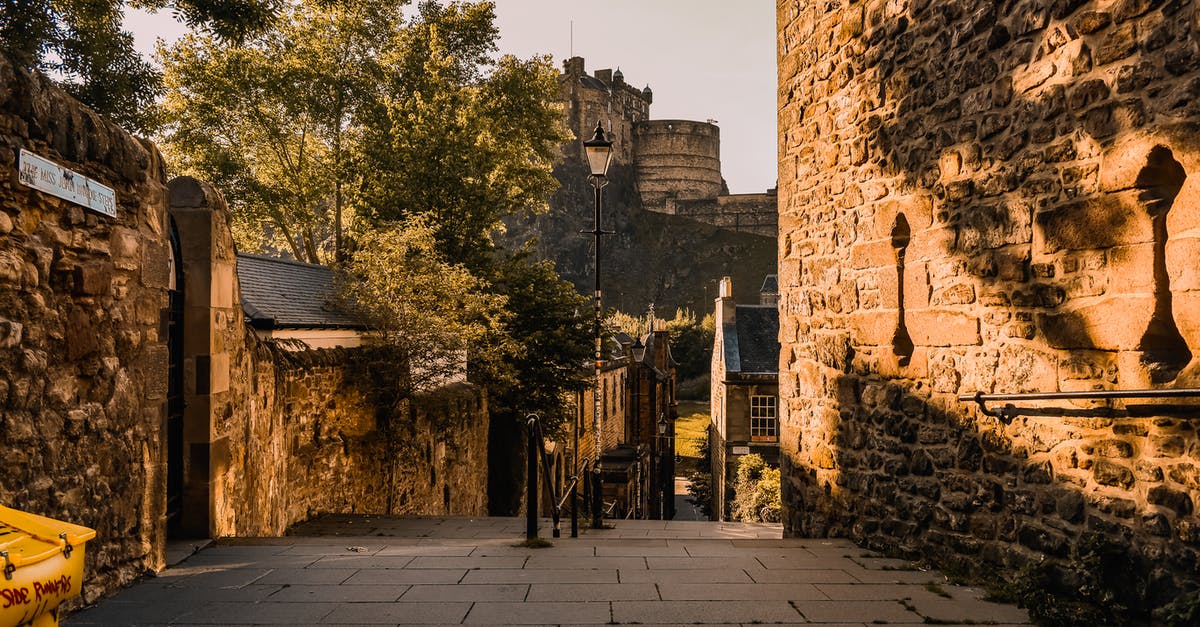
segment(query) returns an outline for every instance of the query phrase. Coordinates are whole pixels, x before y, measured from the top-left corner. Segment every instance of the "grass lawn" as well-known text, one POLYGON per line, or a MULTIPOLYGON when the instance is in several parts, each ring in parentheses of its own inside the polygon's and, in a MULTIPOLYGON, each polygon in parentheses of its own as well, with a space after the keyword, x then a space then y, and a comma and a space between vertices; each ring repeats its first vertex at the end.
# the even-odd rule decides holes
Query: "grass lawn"
POLYGON ((675 424, 676 436, 676 453, 683 458, 680 463, 681 469, 691 469, 699 458, 699 451, 701 444, 707 437, 707 431, 710 420, 710 408, 708 402, 680 401, 678 405, 678 417, 675 424))

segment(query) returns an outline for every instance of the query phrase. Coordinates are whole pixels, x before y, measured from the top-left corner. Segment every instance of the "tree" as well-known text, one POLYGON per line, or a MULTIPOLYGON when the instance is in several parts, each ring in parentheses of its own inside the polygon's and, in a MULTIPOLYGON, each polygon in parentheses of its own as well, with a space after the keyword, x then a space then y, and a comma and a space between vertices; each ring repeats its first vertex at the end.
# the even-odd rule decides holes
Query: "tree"
POLYGON ((756 454, 750 454, 742 457, 739 463, 734 488, 734 498, 731 510, 731 518, 736 521, 747 522, 779 522, 781 518, 780 469, 768 467, 762 457, 756 454))
POLYGON ((244 250, 284 249, 297 259, 313 263, 330 263, 343 257, 348 189, 357 182, 353 160, 357 117, 375 96, 374 88, 386 70, 378 61, 398 40, 404 24, 399 4, 364 0, 344 0, 335 4, 295 4, 283 12, 276 28, 232 47, 214 36, 188 36, 160 53, 164 64, 167 95, 162 108, 165 127, 161 142, 165 154, 181 171, 210 181, 225 192, 235 220, 235 236, 244 250))
POLYGON ((698 321, 694 312, 685 308, 676 310, 675 317, 665 323, 669 334, 673 356, 679 364, 678 373, 680 379, 685 380, 708 374, 711 367, 711 349, 714 337, 715 325, 713 316, 709 314, 702 320, 698 321))
POLYGON ((506 330, 517 350, 501 362, 508 376, 494 376, 492 413, 520 418, 531 412, 539 413, 546 433, 554 433, 569 417, 563 405, 563 393, 584 389, 589 386, 590 372, 584 367, 592 353, 591 319, 586 316, 588 299, 577 293, 573 286, 559 277, 551 261, 531 261, 527 249, 502 261, 491 271, 492 291, 506 297, 511 316, 506 330))
POLYGON ((386 94, 364 120, 360 169, 365 173, 358 208, 372 220, 390 220, 421 214, 432 216, 442 252, 476 270, 492 264, 493 234, 502 227, 501 218, 521 212, 546 210, 548 196, 558 185, 551 172, 561 144, 571 138, 563 123, 560 105, 556 103, 557 74, 548 56, 522 60, 508 55, 490 62, 497 35, 491 2, 471 4, 423 2, 417 20, 409 24, 386 66, 393 68, 381 90, 386 94))
POLYGON ((121 27, 122 10, 127 6, 170 10, 192 28, 205 30, 224 40, 236 40, 263 29, 274 19, 276 2, 271 0, 71 0, 0 0, 0 49, 20 66, 58 77, 60 85, 79 100, 134 132, 147 132, 155 125, 150 107, 161 89, 159 73, 134 51, 132 35, 121 27))
POLYGON ((507 316, 503 309, 505 298, 487 292, 485 284, 460 265, 448 262, 437 251, 433 227, 418 218, 407 223, 389 225, 363 232, 356 238, 359 245, 339 272, 339 289, 343 304, 369 324, 372 342, 395 349, 399 362, 406 366, 397 394, 398 400, 437 387, 465 373, 468 350, 489 336, 504 328, 507 316))

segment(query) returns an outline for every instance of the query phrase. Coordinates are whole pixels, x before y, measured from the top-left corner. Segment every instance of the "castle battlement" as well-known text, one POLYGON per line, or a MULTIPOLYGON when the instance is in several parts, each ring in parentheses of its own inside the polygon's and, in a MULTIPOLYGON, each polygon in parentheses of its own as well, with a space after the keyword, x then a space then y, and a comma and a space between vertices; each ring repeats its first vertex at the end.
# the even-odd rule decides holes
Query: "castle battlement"
MULTIPOLYGON (((601 69, 587 75, 583 57, 571 57, 563 62, 563 74, 559 75, 560 97, 565 104, 568 125, 579 140, 590 138, 597 120, 601 121, 614 144, 613 162, 633 166, 636 185, 644 210, 681 215, 716 226, 775 236, 777 221, 776 194, 751 194, 733 201, 721 173, 720 128, 714 123, 680 119, 656 120, 649 117, 653 94, 648 85, 640 90, 626 82, 621 70, 601 69)), ((584 159, 581 142, 577 141, 563 148, 565 153, 584 159)))

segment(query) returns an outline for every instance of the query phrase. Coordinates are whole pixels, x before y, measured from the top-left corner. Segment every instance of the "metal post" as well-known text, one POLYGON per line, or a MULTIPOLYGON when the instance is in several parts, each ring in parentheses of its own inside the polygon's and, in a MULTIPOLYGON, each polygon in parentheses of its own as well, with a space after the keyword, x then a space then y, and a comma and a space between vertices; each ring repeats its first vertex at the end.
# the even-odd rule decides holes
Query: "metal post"
POLYGON ((578 524, 579 520, 578 513, 578 474, 574 480, 573 479, 571 490, 571 538, 578 538, 578 524))
POLYGON ((538 482, 538 464, 537 439, 534 433, 534 421, 530 420, 528 424, 527 473, 527 528, 526 535, 528 541, 537 538, 538 530, 537 512, 538 506, 537 486, 538 482))
POLYGON ((592 523, 592 529, 603 529, 603 511, 601 481, 601 470, 598 465, 593 469, 592 476, 592 494, 593 498, 592 507, 593 510, 592 523))
MULTIPOLYGON (((593 488, 595 505, 600 503, 599 459, 603 451, 602 426, 603 401, 601 390, 602 344, 602 301, 601 278, 602 242, 603 231, 601 219, 602 189, 606 182, 603 176, 591 176, 591 182, 594 188, 595 205, 594 210, 595 261, 594 308, 594 371, 595 379, 593 393, 594 458, 596 462, 593 469, 596 479, 593 488)), ((597 505, 593 508, 592 526, 595 530, 603 527, 601 506, 597 505)))

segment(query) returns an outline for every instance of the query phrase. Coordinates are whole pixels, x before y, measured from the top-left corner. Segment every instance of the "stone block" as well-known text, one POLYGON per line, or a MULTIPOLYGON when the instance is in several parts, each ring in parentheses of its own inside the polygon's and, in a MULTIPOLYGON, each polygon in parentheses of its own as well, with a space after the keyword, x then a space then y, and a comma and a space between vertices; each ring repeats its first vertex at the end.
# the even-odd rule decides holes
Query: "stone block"
POLYGON ((1033 344, 1006 346, 1000 351, 997 366, 995 370, 996 390, 1013 393, 1039 392, 1044 391, 1058 391, 1058 356, 1052 352, 1040 350, 1033 344))
POLYGON ((1159 485, 1151 488, 1147 495, 1147 499, 1150 503, 1167 507, 1175 511, 1176 514, 1183 516, 1188 516, 1192 514, 1194 510, 1194 504, 1190 495, 1185 492, 1159 485))
POLYGON ((1115 351, 1121 350, 1125 351, 1136 350, 1149 323, 1154 307, 1153 297, 1146 295, 1123 295, 1106 297, 1085 306, 1068 307, 1066 311, 1050 314, 1039 314, 1036 318, 1038 326, 1051 347, 1063 349, 1095 349, 1115 351))
POLYGON ((956 230, 952 228, 933 228, 914 233, 906 250, 906 259, 911 261, 941 259, 955 251, 957 235, 956 230))
POLYGON ((1150 242, 1154 241, 1150 218, 1138 200, 1136 192, 1121 192, 1086 199, 1066 204, 1054 209, 1036 214, 1035 220, 1039 228, 1035 244, 1040 252, 1053 253, 1063 249, 1072 250, 1100 249, 1114 246, 1150 242))
POLYGON ((898 312, 894 310, 879 310, 865 312, 861 311, 850 314, 850 340, 856 346, 890 346, 892 337, 897 325, 898 312))
POLYGON ((74 267, 72 272, 73 282, 73 291, 75 295, 99 296, 108 294, 111 288, 112 283, 113 267, 111 263, 105 262, 89 262, 74 267))
POLYGON ((1135 480, 1131 469, 1123 465, 1103 460, 1096 460, 1092 468, 1093 477, 1097 483, 1103 485, 1124 488, 1126 489, 1131 488, 1135 480))
POLYGON ((908 329, 914 343, 919 346, 945 346, 976 345, 980 344, 979 323, 978 317, 955 311, 926 309, 907 312, 906 317, 908 329))
POLYGON ((852 268, 859 269, 890 266, 894 267, 896 263, 896 252, 890 241, 886 240, 860 243, 851 247, 850 254, 850 263, 852 268))
POLYGON ((22 323, 0 318, 0 349, 5 348, 11 348, 20 344, 23 336, 23 332, 24 328, 22 323))
MULTIPOLYGON (((1169 286, 1172 291, 1200 291, 1200 237, 1189 237, 1168 240, 1166 247, 1166 263, 1169 280, 1169 286)), ((1144 272, 1149 288, 1153 288, 1153 279, 1152 272, 1144 272)), ((1149 261, 1153 261, 1153 253, 1151 248, 1143 253, 1149 261)), ((1152 265, 1146 264, 1145 269, 1152 269, 1152 265)))

